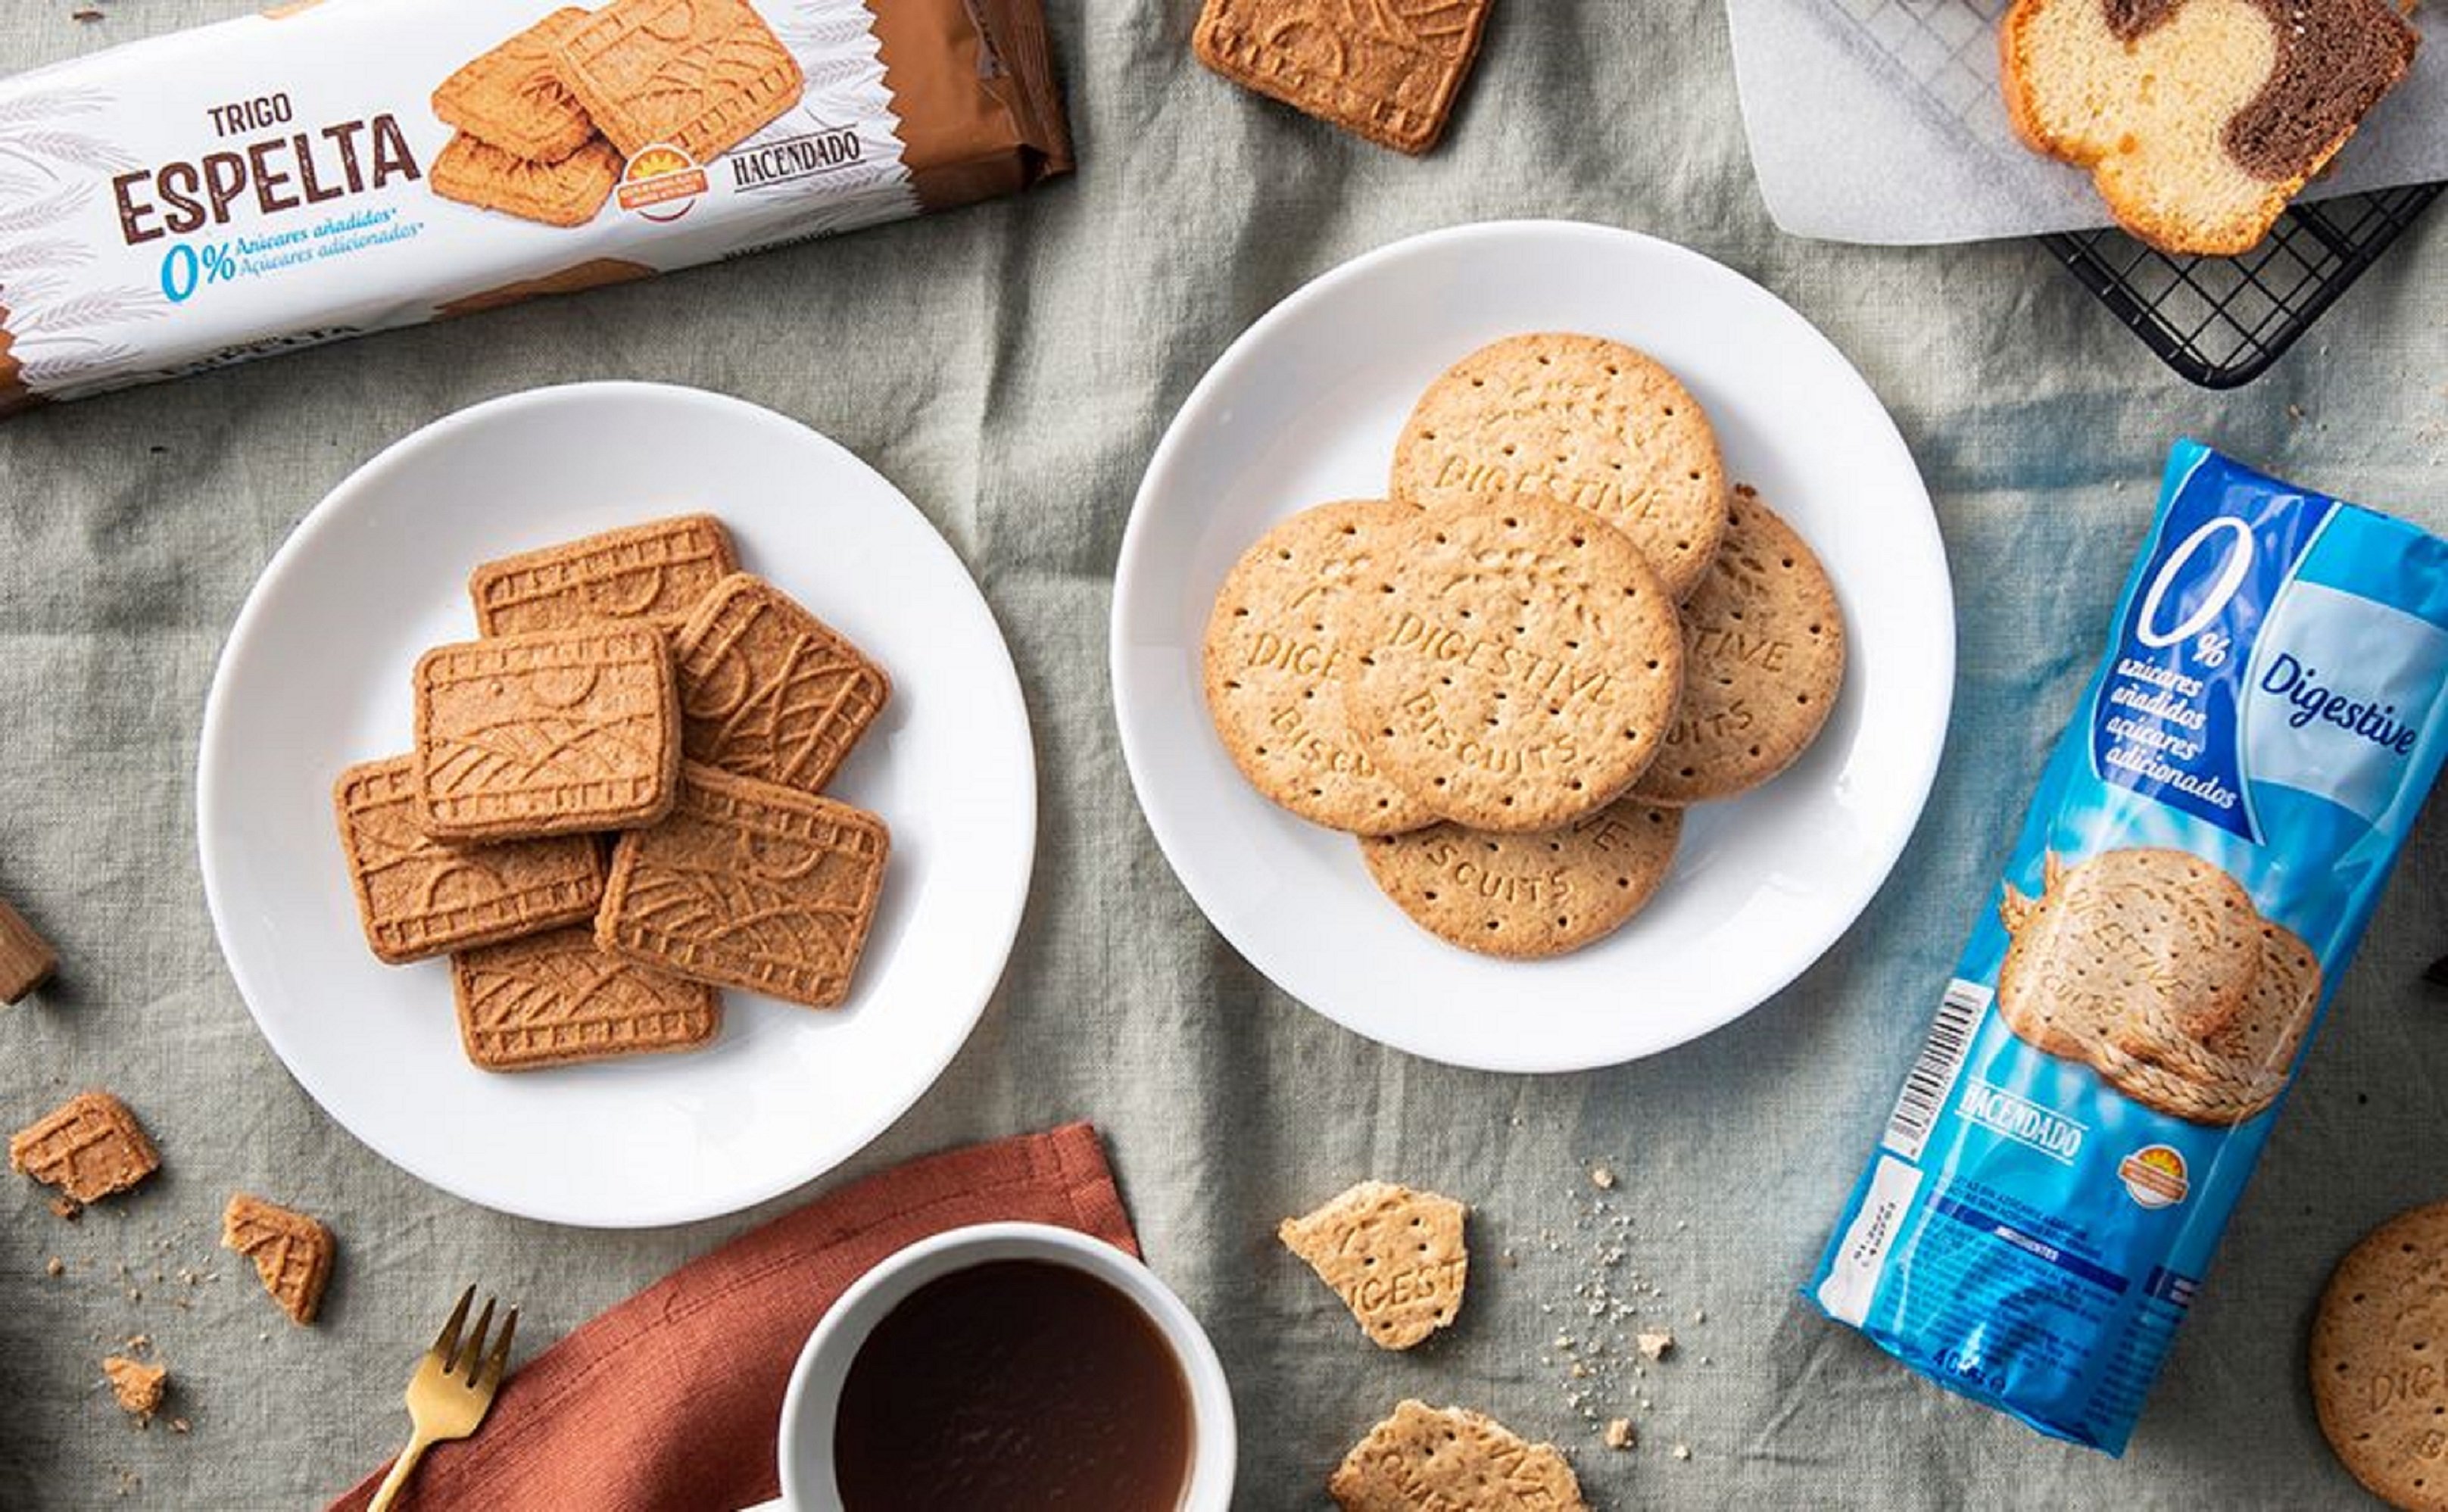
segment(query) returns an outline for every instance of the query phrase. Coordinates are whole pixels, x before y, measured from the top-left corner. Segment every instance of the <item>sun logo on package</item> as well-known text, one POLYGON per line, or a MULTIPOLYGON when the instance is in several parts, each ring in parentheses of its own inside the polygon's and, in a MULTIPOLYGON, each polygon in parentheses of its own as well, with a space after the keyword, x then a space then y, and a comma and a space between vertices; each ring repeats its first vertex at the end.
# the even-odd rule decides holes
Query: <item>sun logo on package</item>
POLYGON ((616 193, 620 207, 654 221, 668 222, 680 219, 709 187, 707 172, 685 150, 661 144, 648 145, 628 160, 616 193))
POLYGON ((2153 1144, 2131 1154, 2120 1162, 2116 1174, 2134 1202, 2146 1209, 2158 1210, 2182 1202, 2190 1190, 2187 1164, 2181 1153, 2166 1144, 2153 1144))

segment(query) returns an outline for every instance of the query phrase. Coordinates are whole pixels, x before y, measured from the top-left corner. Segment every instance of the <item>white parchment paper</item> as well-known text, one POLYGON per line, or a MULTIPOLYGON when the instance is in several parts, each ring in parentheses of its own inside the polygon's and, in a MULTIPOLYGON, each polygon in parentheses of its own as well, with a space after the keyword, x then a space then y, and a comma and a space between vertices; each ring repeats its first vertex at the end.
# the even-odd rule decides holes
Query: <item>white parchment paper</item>
MULTIPOLYGON (((2085 173, 2033 154, 2012 135, 1999 100, 1994 28, 2011 0, 1728 0, 1742 109, 1760 184, 1773 219, 1788 234, 1881 245, 1958 242, 2098 226, 2110 221, 2085 173)), ((2448 29, 2427 7, 2415 20, 2427 35, 2411 75, 2374 110, 2306 200, 2448 178, 2448 41, 2430 34, 2448 29)))

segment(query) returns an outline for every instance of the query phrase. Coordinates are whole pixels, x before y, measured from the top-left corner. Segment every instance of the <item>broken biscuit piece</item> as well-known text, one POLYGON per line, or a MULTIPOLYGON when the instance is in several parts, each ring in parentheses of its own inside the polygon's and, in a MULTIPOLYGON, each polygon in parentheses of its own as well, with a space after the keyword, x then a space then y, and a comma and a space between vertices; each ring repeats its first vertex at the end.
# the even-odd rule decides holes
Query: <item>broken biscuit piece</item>
POLYGON ((120 1407, 142 1424, 146 1424, 160 1407, 166 1391, 167 1368, 120 1356, 105 1358, 103 1368, 120 1407))
POLYGON ((232 1196, 225 1210, 221 1246, 245 1255, 255 1264, 262 1287, 298 1325, 314 1322, 337 1248, 330 1230, 317 1219, 242 1193, 232 1196))
POLYGON ((1463 1300, 1468 1262, 1464 1237, 1465 1205, 1449 1197, 1370 1179, 1358 1184, 1305 1216, 1284 1220, 1277 1231, 1280 1242, 1309 1264, 1344 1301, 1371 1340, 1386 1349, 1410 1349, 1453 1320, 1463 1300))
POLYGON ((1329 1482, 1329 1492, 1344 1512, 1503 1512, 1535 1507, 1542 1512, 1588 1512, 1576 1478, 1560 1452, 1552 1445, 1527 1443, 1489 1416, 1461 1408, 1434 1409, 1416 1400, 1406 1400, 1349 1452, 1329 1482))
POLYGON ((67 1209, 54 1202, 54 1211, 72 1217, 75 1206, 132 1188, 159 1168, 160 1156, 132 1113, 115 1098, 102 1091, 81 1093, 48 1115, 12 1137, 10 1143, 10 1167, 61 1190, 67 1209))

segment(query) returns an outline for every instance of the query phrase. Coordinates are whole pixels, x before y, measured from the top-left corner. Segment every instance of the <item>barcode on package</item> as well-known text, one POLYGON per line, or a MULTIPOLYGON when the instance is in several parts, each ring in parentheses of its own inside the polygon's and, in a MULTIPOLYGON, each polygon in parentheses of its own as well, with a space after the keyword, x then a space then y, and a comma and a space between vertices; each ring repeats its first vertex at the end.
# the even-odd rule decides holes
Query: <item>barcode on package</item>
POLYGON ((1882 1142, 1884 1149, 1906 1159, 1918 1162, 1931 1131, 1953 1088, 1969 1051, 1975 1027, 1994 996, 1989 988, 1957 978, 1950 981, 1935 1019, 1894 1106, 1882 1142))

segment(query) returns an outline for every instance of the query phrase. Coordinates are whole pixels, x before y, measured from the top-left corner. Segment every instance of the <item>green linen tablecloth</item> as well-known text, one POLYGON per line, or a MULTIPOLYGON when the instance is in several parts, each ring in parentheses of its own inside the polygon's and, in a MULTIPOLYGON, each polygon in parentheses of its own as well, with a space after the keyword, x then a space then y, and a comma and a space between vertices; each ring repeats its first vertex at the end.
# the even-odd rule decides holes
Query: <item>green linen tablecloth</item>
MULTIPOLYGON (((1086 1116, 1104 1127, 1150 1258, 1212 1330, 1237 1389, 1245 1506, 1320 1507, 1329 1467, 1400 1396, 1473 1405, 1572 1447, 1596 1504, 2305 1506, 2358 1494, 2319 1441, 2303 1378, 2305 1323, 2327 1266, 2362 1231, 2402 1206, 2448 1195, 2448 1006, 2418 976, 2448 945, 2448 823, 2419 830, 2126 1460, 2060 1445, 1920 1381, 1796 1299, 2100 641, 2170 439, 2186 432, 2305 483, 2448 528, 2448 215, 2429 218, 2268 378, 2229 396, 2184 387, 2031 243, 1890 252, 1799 241, 1769 225, 1745 155, 1720 7, 1703 0, 1502 0, 1448 145, 1419 163, 1373 148, 1221 84, 1190 59, 1195 0, 1055 0, 1052 17, 1085 171, 1034 196, 717 267, 64 407, 0 426, 0 885, 61 947, 62 986, 0 1017, 0 1120, 13 1127, 88 1083, 121 1090, 156 1132, 168 1166, 143 1194, 62 1224, 30 1181, 0 1183, 0 1507, 318 1504, 394 1446, 410 1357, 456 1287, 475 1277, 524 1301, 534 1348, 760 1216, 641 1234, 570 1232, 491 1215, 425 1187, 342 1134, 293 1083, 256 1031, 214 948, 194 862, 191 769, 214 657, 253 577, 303 511, 376 449, 451 410, 541 383, 629 376, 704 385, 799 416, 862 454, 914 498, 971 565, 1011 640, 1034 718, 1042 775, 1041 864, 1017 954, 985 1024, 938 1089, 841 1176, 951 1143, 1086 1116), (1155 849, 1122 774, 1103 668, 1111 574, 1135 484, 1163 427, 1200 373, 1243 327, 1308 278, 1399 236, 1481 218, 1583 217, 1686 242, 1756 278, 1826 330, 1893 410, 1934 493, 1956 575, 1962 650, 1953 739, 1919 837, 1861 925, 1795 986, 1728 1030, 1646 1064, 1540 1081, 1463 1073, 1372 1046, 1275 993, 1206 927, 1155 849), (1459 1326, 1409 1356, 1376 1352, 1272 1236, 1275 1221, 1367 1175, 1428 1184, 1476 1204, 1472 1292, 1459 1326), (330 1218, 344 1254, 319 1327, 292 1330, 213 1248, 224 1196, 267 1188, 330 1218), (100 1356, 138 1331, 173 1366, 186 1433, 132 1430, 100 1386, 100 1356), (1683 1348, 1662 1364, 1575 1379, 1597 1290, 1672 1323, 1683 1348), (1638 1448, 1608 1452, 1582 1409, 1636 1422, 1638 1448)), ((73 20, 71 0, 20 0, 0 41, 8 71, 241 11, 245 0, 100 0, 100 20, 73 20)))

